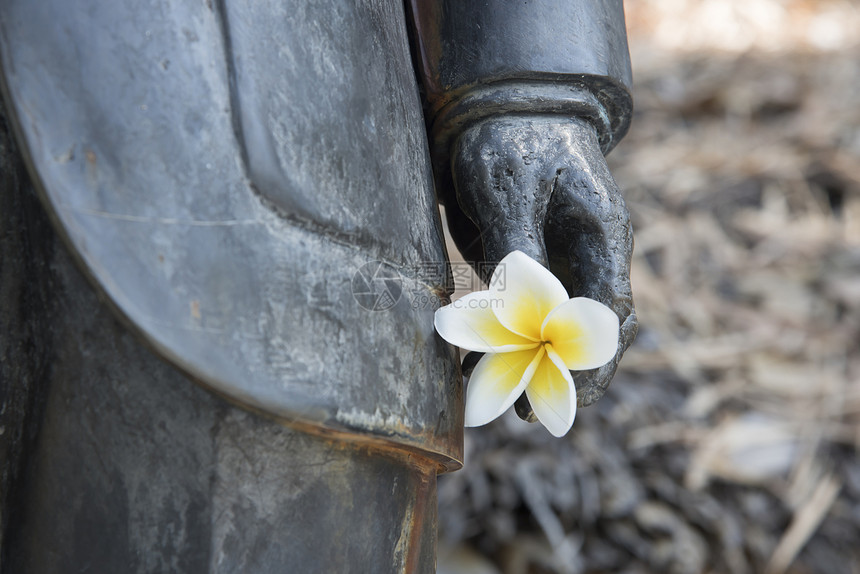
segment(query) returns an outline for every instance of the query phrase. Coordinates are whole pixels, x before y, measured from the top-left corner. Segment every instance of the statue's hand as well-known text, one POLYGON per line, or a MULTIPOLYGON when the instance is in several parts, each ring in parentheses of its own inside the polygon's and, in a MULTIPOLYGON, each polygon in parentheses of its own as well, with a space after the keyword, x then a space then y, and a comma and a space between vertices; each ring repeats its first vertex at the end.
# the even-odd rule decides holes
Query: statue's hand
MULTIPOLYGON (((520 250, 547 266, 562 281, 571 297, 590 297, 612 308, 619 317, 621 328, 618 351, 614 359, 598 369, 574 373, 579 405, 586 406, 600 398, 611 380, 623 354, 635 337, 638 326, 632 300, 629 277, 633 241, 629 217, 622 197, 606 166, 594 129, 585 121, 560 117, 514 116, 485 121, 466 130, 457 141, 453 155, 452 168, 459 206, 448 206, 449 228, 465 257, 475 263, 481 253, 474 247, 482 241, 484 262, 497 262, 513 250, 520 250)), ((523 398, 517 405, 517 414, 528 420, 532 411, 523 398)), ((492 271, 490 266, 479 266, 486 280, 492 271)))

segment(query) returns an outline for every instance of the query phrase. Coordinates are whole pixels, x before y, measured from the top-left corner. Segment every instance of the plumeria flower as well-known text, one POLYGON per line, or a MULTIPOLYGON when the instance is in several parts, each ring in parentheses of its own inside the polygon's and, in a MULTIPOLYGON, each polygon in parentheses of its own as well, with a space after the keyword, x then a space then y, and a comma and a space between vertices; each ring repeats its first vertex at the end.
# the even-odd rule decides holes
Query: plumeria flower
POLYGON ((514 251, 503 258, 495 270, 488 290, 471 293, 436 311, 435 326, 438 333, 448 342, 468 350, 486 353, 472 371, 466 394, 465 424, 470 427, 484 425, 501 415, 525 392, 537 418, 556 437, 564 436, 572 426, 576 411, 576 391, 570 370, 585 370, 600 367, 615 357, 619 339, 619 320, 615 313, 605 305, 588 298, 570 298, 560 281, 546 268, 520 251, 514 251))

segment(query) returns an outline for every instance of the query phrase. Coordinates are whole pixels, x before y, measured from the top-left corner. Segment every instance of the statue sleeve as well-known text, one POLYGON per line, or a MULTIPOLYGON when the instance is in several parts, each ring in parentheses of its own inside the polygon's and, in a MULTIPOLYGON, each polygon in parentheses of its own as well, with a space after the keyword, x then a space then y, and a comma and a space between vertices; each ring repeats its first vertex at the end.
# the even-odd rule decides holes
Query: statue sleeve
POLYGON ((416 62, 425 93, 428 124, 437 174, 449 158, 451 144, 466 127, 494 115, 523 113, 534 114, 555 114, 585 118, 595 126, 602 153, 608 153, 627 132, 632 113, 631 73, 622 0, 534 0, 527 2, 512 2, 508 0, 410 0, 416 62))

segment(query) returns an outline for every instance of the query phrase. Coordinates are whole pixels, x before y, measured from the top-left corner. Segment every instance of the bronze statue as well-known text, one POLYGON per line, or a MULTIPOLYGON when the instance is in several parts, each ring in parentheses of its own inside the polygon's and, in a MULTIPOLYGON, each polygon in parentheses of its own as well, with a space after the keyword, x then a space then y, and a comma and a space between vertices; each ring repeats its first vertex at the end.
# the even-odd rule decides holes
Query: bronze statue
POLYGON ((433 332, 433 305, 410 305, 410 297, 445 298, 450 288, 437 202, 445 203, 451 231, 464 255, 476 265, 518 249, 548 265, 573 295, 587 295, 612 307, 622 322, 622 344, 614 362, 577 376, 581 405, 598 400, 637 329, 628 280, 632 241, 627 212, 602 158, 625 134, 631 117, 630 72, 621 1, 436 1, 264 0, 255 3, 224 0, 3 0, 0 4, 0 51, 6 122, 0 140, 1 355, 2 572, 431 572, 435 562, 435 476, 462 465, 462 392, 457 352, 433 332), (354 277, 370 261, 395 270, 404 296, 377 311, 356 303, 354 277), (48 215, 33 200, 31 181, 48 215))

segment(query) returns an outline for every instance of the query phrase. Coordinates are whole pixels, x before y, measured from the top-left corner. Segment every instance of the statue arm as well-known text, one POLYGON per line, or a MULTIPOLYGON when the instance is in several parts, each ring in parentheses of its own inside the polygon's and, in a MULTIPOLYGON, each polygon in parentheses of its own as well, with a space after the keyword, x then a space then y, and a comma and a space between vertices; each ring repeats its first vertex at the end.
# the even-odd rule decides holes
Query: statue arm
MULTIPOLYGON (((456 244, 471 263, 498 261, 515 248, 525 252, 553 270, 573 296, 587 296, 609 305, 618 315, 622 325, 621 342, 615 360, 601 368, 576 375, 580 405, 591 404, 603 394, 623 353, 635 337, 637 326, 629 279, 632 235, 627 208, 603 158, 627 132, 632 110, 630 69, 622 1, 594 0, 578 2, 541 0, 525 3, 492 0, 481 2, 411 0, 416 60, 423 86, 437 187, 456 244)), ((531 409, 517 409, 523 417, 531 409)), ((478 266, 488 274, 490 266, 478 266)))

